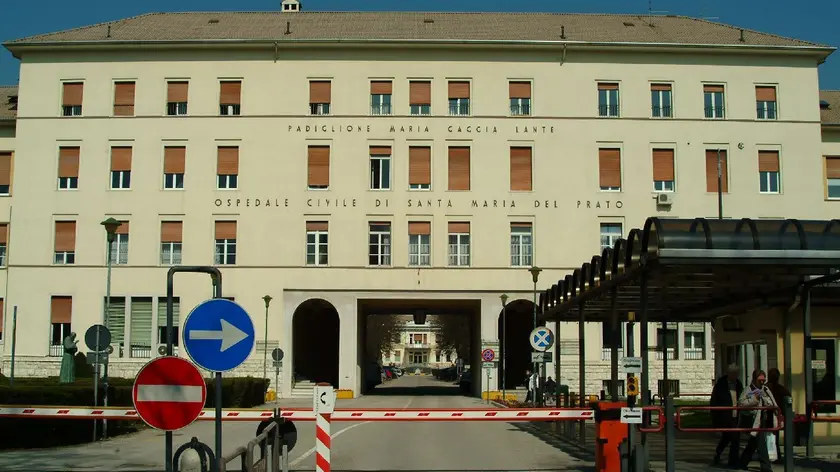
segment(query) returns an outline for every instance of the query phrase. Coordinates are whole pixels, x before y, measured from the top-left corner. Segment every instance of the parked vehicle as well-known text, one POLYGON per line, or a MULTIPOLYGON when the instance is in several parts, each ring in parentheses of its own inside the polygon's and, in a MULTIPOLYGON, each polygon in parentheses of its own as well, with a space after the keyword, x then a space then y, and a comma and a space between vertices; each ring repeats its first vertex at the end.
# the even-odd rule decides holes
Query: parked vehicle
POLYGON ((459 381, 459 386, 462 392, 466 393, 470 393, 472 390, 472 376, 471 371, 467 369, 467 370, 463 371, 461 377, 459 381))

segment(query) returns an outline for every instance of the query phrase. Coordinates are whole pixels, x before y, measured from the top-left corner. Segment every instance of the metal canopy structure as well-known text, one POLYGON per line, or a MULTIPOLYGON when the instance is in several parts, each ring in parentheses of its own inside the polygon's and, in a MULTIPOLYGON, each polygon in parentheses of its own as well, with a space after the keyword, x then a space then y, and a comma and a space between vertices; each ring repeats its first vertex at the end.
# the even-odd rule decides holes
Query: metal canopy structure
MULTIPOLYGON (((644 228, 631 230, 627 238, 617 240, 613 248, 608 248, 541 294, 539 306, 543 320, 564 320, 609 321, 613 312, 624 313, 638 311, 644 299, 650 321, 702 321, 728 314, 736 314, 777 305, 788 304, 804 282, 835 273, 840 266, 840 220, 823 221, 731 219, 672 219, 651 217, 646 220, 644 228)), ((837 288, 813 292, 812 304, 837 302, 837 288)))

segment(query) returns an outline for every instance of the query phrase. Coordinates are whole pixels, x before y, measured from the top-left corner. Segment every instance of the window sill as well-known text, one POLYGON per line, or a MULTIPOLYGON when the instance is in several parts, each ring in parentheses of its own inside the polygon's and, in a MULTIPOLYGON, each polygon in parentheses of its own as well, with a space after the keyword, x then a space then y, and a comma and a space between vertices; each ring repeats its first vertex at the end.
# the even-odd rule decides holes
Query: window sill
POLYGON ((240 189, 236 188, 219 188, 217 187, 216 191, 237 191, 240 189))
POLYGON ((652 195, 665 194, 675 194, 676 192, 676 190, 653 190, 652 193, 652 195))
POLYGON ((54 190, 58 192, 75 192, 79 190, 78 188, 58 188, 54 190))
POLYGON ((412 192, 430 192, 433 190, 430 188, 408 188, 407 191, 412 192))
POLYGON ((835 198, 831 197, 828 197, 824 199, 824 201, 831 202, 840 202, 840 197, 835 198))
POLYGON ((129 191, 132 189, 130 188, 109 188, 108 191, 113 191, 122 192, 129 191))
POLYGON ((329 187, 321 188, 319 188, 307 187, 306 191, 313 191, 320 192, 329 191, 330 189, 329 187))
POLYGON ((394 190, 390 188, 375 189, 371 188, 370 188, 369 187, 368 191, 373 192, 379 193, 384 192, 389 192, 394 190))
POLYGON ((620 115, 612 116, 606 116, 600 115, 596 117, 598 118, 613 119, 617 119, 622 117, 620 115))
POLYGON ((115 115, 113 114, 108 117, 113 118, 133 118, 137 116, 138 115, 115 115))
POLYGON ((652 117, 648 117, 652 120, 669 120, 675 118, 672 116, 658 116, 660 117, 650 116, 652 117))
POLYGON ((623 191, 622 189, 616 190, 609 190, 599 189, 599 192, 604 193, 613 193, 617 194, 618 193, 622 193, 623 191))
POLYGON ((781 192, 764 192, 760 191, 759 193, 760 195, 775 196, 773 195, 778 196, 782 195, 781 192))
POLYGON ((171 192, 175 192, 180 191, 182 192, 186 190, 185 188, 167 188, 165 187, 161 189, 162 191, 171 192))

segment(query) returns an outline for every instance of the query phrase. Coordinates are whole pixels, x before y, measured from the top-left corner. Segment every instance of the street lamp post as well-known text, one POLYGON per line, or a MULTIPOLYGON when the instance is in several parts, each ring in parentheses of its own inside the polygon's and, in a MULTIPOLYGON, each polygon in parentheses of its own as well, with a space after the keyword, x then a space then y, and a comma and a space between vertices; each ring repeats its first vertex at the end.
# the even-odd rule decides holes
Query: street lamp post
MULTIPOLYGON (((269 306, 272 299, 271 295, 265 295, 262 299, 264 300, 265 306, 264 345, 264 355, 263 378, 267 380, 267 338, 268 324, 269 306)), ((276 392, 279 392, 278 386, 276 384, 274 387, 276 392)), ((267 382, 266 387, 264 394, 267 393, 267 382)))
MULTIPOLYGON (((106 290, 105 310, 104 317, 104 326, 108 329, 108 319, 110 310, 111 294, 112 255, 113 249, 113 244, 116 239, 116 232, 122 223, 110 216, 100 224, 105 228, 107 237, 107 255, 106 259, 107 263, 106 290)), ((108 407, 108 371, 109 361, 104 364, 103 381, 104 389, 103 398, 103 406, 108 407)), ((107 420, 103 420, 103 437, 107 440, 107 420)), ((98 348, 100 337, 100 330, 97 328, 96 337, 96 343, 98 348)), ((97 369, 96 376, 98 379, 98 368, 100 359, 97 353, 97 369)), ((96 434, 94 422, 94 435, 96 434)))
MULTIPOLYGON (((529 271, 532 276, 533 286, 533 329, 536 329, 537 325, 537 283, 542 269, 536 266, 532 266, 529 271)), ((535 405, 541 405, 542 401, 540 393, 541 392, 542 378, 539 369, 539 365, 537 362, 533 362, 533 374, 538 375, 538 381, 535 390, 535 396, 534 401, 535 405)))
POLYGON ((506 306, 509 298, 505 293, 500 296, 501 303, 503 308, 502 315, 501 344, 501 375, 500 375, 502 394, 502 400, 506 402, 506 364, 505 360, 507 355, 506 344, 506 306))

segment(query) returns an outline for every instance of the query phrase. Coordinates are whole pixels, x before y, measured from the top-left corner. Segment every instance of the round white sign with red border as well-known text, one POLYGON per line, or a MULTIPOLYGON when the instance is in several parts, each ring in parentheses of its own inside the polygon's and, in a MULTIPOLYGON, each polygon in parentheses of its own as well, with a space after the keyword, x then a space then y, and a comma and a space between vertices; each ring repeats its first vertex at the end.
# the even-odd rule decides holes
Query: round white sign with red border
POLYGON ((165 431, 174 431, 186 427, 199 417, 206 401, 207 390, 205 381, 197 367, 187 360, 176 356, 163 356, 149 362, 137 373, 132 393, 134 407, 139 417, 152 428, 165 431))

